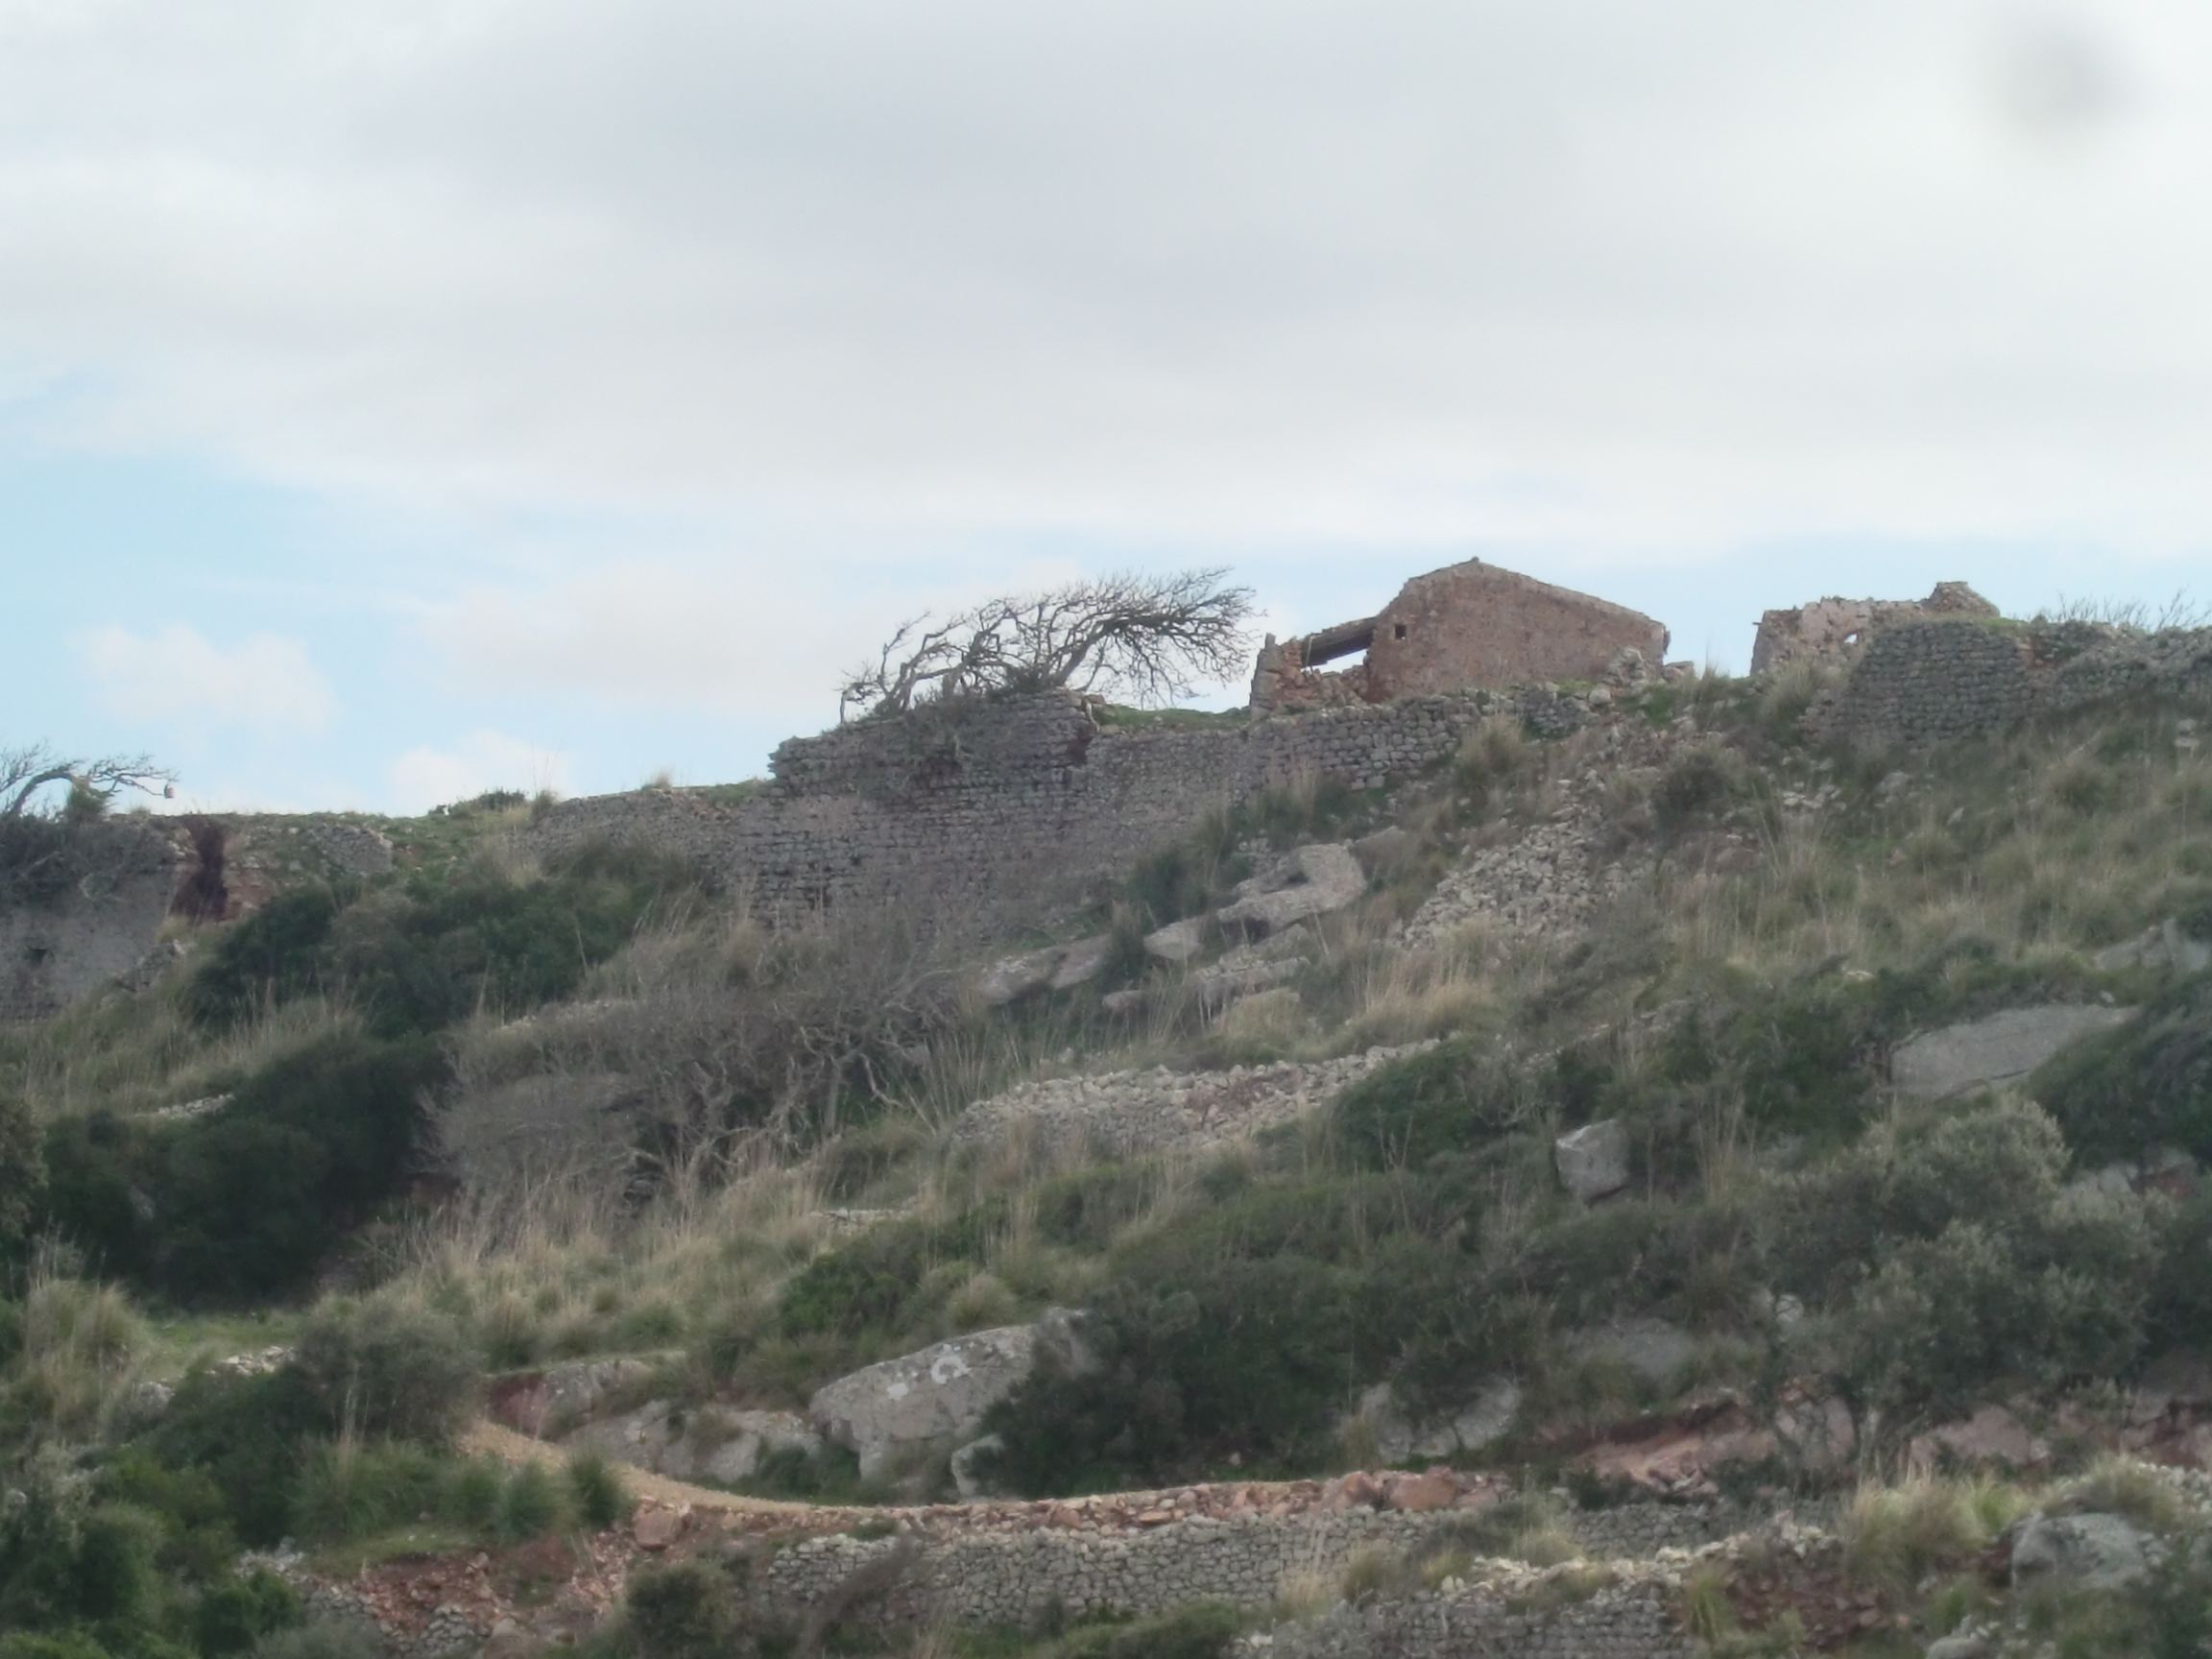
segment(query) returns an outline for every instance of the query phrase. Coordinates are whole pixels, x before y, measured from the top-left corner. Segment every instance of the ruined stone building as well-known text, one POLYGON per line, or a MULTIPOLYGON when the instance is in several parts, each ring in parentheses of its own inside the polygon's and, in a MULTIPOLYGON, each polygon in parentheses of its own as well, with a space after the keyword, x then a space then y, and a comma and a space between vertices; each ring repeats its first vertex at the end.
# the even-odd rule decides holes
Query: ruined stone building
POLYGON ((1900 624, 1936 618, 1995 618, 1999 610, 1962 582, 1939 582, 1926 600, 1916 601, 1852 600, 1830 596, 1793 609, 1765 611, 1758 626, 1750 666, 1754 675, 1801 660, 1845 667, 1859 660, 1874 634, 1900 624))
POLYGON ((1668 630, 1649 617, 1612 603, 1472 560, 1412 579, 1380 613, 1284 642, 1268 637, 1258 658, 1250 705, 1256 713, 1392 702, 1399 698, 1565 681, 1597 681, 1624 650, 1636 651, 1652 671, 1660 667, 1669 639, 1668 630), (1343 671, 1323 672, 1323 664, 1363 652, 1365 661, 1343 671))

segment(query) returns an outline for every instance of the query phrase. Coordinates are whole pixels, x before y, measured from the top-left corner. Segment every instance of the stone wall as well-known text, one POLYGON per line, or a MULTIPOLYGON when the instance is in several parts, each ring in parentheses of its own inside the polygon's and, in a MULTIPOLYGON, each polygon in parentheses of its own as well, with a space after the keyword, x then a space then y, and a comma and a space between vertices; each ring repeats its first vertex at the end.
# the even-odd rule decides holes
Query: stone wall
MULTIPOLYGON (((1334 1595, 1355 1556, 1367 1550, 1411 1552, 1468 1518, 1449 1511, 1423 1514, 1356 1508, 1337 1513, 1283 1518, 1256 1514, 1220 1519, 1195 1515, 1131 1535, 1046 1527, 863 1539, 841 1533, 816 1537, 779 1550, 766 1568, 766 1592, 776 1604, 798 1612, 846 1592, 863 1572, 881 1583, 868 1616, 894 1623, 1031 1624, 1053 1606, 1071 1614, 1150 1614, 1202 1599, 1258 1610, 1304 1585, 1334 1595)), ((1572 1528, 1585 1552, 1599 1560, 1647 1560, 1665 1551, 1694 1551, 1765 1520, 1729 1506, 1639 1504, 1575 1515, 1572 1528)), ((1480 1608, 1484 1599, 1477 1586, 1468 1605, 1480 1608)), ((1493 1597, 1492 1614, 1508 1611, 1493 1597)))
POLYGON ((1853 600, 1831 596, 1792 609, 1765 611, 1757 627, 1750 670, 1757 675, 1793 661, 1805 661, 1843 666, 1856 661, 1876 634, 1899 624, 1941 616, 1996 618, 1999 610, 1962 582, 1938 583, 1926 601, 1853 600))
POLYGON ((2212 630, 2179 630, 2149 634, 2085 622, 1992 626, 1974 620, 1924 620, 1888 628, 1873 636, 1841 689, 1822 700, 1807 716, 1809 731, 1863 747, 1916 745, 1998 732, 2033 714, 2055 713, 2130 694, 2197 699, 2212 693, 2212 630))
POLYGON ((71 884, 50 899, 0 906, 0 1023, 49 1017, 86 994, 132 974, 154 950, 170 910, 180 853, 164 824, 124 818, 78 832, 91 840, 73 863, 71 884))
POLYGON ((1493 710, 1522 711, 1539 725, 1573 727, 1575 711, 1554 699, 1459 693, 1201 730, 1102 729, 1081 698, 1059 694, 854 723, 778 748, 770 784, 739 801, 717 800, 698 791, 652 790, 563 803, 528 832, 533 849, 552 853, 595 838, 647 842, 686 855, 772 912, 849 904, 894 893, 903 904, 974 925, 1045 916, 1081 901, 1146 853, 1185 835, 1203 814, 1311 773, 1365 789, 1407 778, 1454 753, 1465 730, 1493 710))

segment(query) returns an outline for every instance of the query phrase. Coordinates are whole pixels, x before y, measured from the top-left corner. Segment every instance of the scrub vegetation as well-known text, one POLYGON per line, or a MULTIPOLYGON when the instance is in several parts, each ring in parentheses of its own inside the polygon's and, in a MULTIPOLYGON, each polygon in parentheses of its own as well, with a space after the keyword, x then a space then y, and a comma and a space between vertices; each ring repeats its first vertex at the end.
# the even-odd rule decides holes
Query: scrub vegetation
MULTIPOLYGON (((242 1551, 291 1539, 338 1570, 398 1552, 487 1549, 611 1524, 628 1503, 608 1465, 510 1470, 458 1449, 489 1374, 596 1355, 647 1357, 661 1398, 787 1408, 852 1368, 950 1335, 1079 1307, 1094 1367, 1041 1371, 994 1412, 997 1481, 1036 1497, 1334 1471, 1373 1455, 1345 1418, 1361 1390, 1387 1381, 1414 1412, 1449 1412, 1496 1377, 1522 1388, 1514 1430, 1466 1461, 1533 1472, 1529 1499, 1459 1551, 1558 1556, 1561 1446, 1723 1385, 1762 1407, 1809 1379, 1852 1413, 1866 1476, 1892 1471, 1911 1437, 1995 1400, 2088 1403, 2212 1335, 2212 1201, 2083 1175, 2212 1152, 2212 1005, 2206 975, 2106 951, 2153 928, 2212 940, 2212 774, 2181 707, 2116 705, 1929 754, 1824 753, 1797 734, 1819 676, 1795 670, 1758 684, 1706 677, 1623 697, 1614 714, 1661 738, 1648 763, 1618 764, 1599 726, 1551 741, 1493 721, 1431 776, 1385 796, 1308 783, 1217 815, 1103 892, 1086 925, 1117 940, 1110 971, 1092 985, 993 1011, 969 993, 976 963, 916 911, 778 928, 678 861, 602 846, 541 864, 516 851, 520 801, 424 823, 424 856, 385 878, 287 890, 240 922, 197 926, 190 957, 154 988, 0 1033, 0 1657, 40 1659, 337 1651, 277 1577, 233 1571, 242 1551), (1112 1155, 1021 1136, 982 1145, 950 1133, 968 1104, 1013 1084, 1074 1071, 1302 1062, 1431 1039, 1303 1120, 1206 1149, 1112 1155), (1213 908, 1274 849, 1402 830, 1288 985, 1224 1014, 1142 948, 1147 930, 1213 908), (1413 950, 1403 932, 1447 870, 1577 809, 1597 825, 1594 857, 1626 878, 1592 889, 1586 926, 1523 929, 1480 916, 1413 950), (1913 1032, 2048 1001, 2128 1004, 2144 1012, 1994 1095, 1912 1103, 1887 1087, 1888 1054, 1913 1032), (1630 1189, 1585 1208, 1553 1176, 1553 1140, 1604 1118, 1625 1126, 1630 1189), (1584 1337, 1628 1319, 1664 1320, 1690 1339, 1671 1375, 1632 1371, 1584 1337), (1104 992, 1145 988, 1142 1015, 1110 1013, 1104 992)), ((1977 1612, 1976 1558, 2030 1504, 2160 1502, 2084 1459, 2045 1490, 1938 1479, 1867 1486, 1849 1512, 1849 1571, 1932 1627, 1977 1612)), ((646 1573, 598 1642, 610 1655, 778 1650, 726 1564, 646 1573)), ((2203 1546, 2178 1512, 2157 1512, 2174 1544, 2153 1588, 2126 1606, 2080 1599, 2040 1612, 2057 1651, 2172 1652, 2203 1599, 2203 1546)), ((1032 1634, 1065 1655, 1225 1652, 1236 1620, 1200 1608, 1158 1622, 1032 1634)), ((760 1490, 857 1492, 850 1468, 781 1463, 760 1490)), ((1752 1652, 1720 1587, 1692 1588, 1691 1623, 1752 1652)), ((1442 1558, 1362 1569, 1384 1588, 1446 1576, 1442 1558)))

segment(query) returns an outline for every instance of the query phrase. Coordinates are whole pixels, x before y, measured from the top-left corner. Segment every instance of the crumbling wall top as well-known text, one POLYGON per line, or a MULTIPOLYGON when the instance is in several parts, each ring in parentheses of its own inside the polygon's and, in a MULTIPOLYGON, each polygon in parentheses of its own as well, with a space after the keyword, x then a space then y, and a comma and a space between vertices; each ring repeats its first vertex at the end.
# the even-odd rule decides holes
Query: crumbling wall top
POLYGON ((1918 601, 1856 600, 1831 596, 1795 608, 1765 611, 1756 635, 1750 669, 1756 675, 1800 660, 1844 667, 1858 661, 1874 634, 1899 624, 1936 617, 1996 618, 2000 611, 1964 582, 1938 582, 1927 599, 1918 601))

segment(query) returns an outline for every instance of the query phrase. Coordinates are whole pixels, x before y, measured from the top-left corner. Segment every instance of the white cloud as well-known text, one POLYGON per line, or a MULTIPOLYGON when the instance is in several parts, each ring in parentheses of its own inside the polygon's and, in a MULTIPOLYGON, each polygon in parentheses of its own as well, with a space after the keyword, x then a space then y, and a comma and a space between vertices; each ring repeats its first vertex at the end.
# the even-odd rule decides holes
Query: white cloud
POLYGON ((493 731, 478 729, 451 750, 418 748, 399 756, 389 771, 396 810, 410 813, 475 797, 497 787, 531 794, 546 789, 565 793, 571 787, 571 759, 565 753, 541 749, 493 731))
POLYGON ((299 640, 258 632, 226 652, 189 625, 170 622, 145 638, 115 625, 91 631, 76 640, 80 654, 110 712, 127 719, 156 721, 189 727, 236 723, 270 734, 322 732, 336 709, 333 693, 299 640))
POLYGON ((902 620, 922 610, 951 611, 998 589, 1021 590, 1070 579, 1074 566, 1058 561, 1031 561, 1000 570, 992 578, 940 576, 934 581, 870 582, 818 555, 766 552, 709 563, 668 559, 620 562, 548 581, 474 585, 424 615, 424 628, 458 679, 477 691, 530 689, 707 712, 811 730, 834 717, 838 679, 902 620))
POLYGON ((1258 545, 1342 537, 1681 555, 1750 536, 1863 530, 1911 537, 2066 535, 2150 552, 2212 544, 2211 223, 2176 205, 2212 193, 2212 12, 2152 0, 2082 0, 2057 20, 2006 0, 1872 0, 1845 11, 1755 1, 1154 1, 1044 7, 1014 0, 393 0, 375 8, 0 2, 0 371, 100 387, 69 406, 82 441, 210 445, 274 475, 511 501, 828 502, 892 526, 1072 527, 1258 545))

